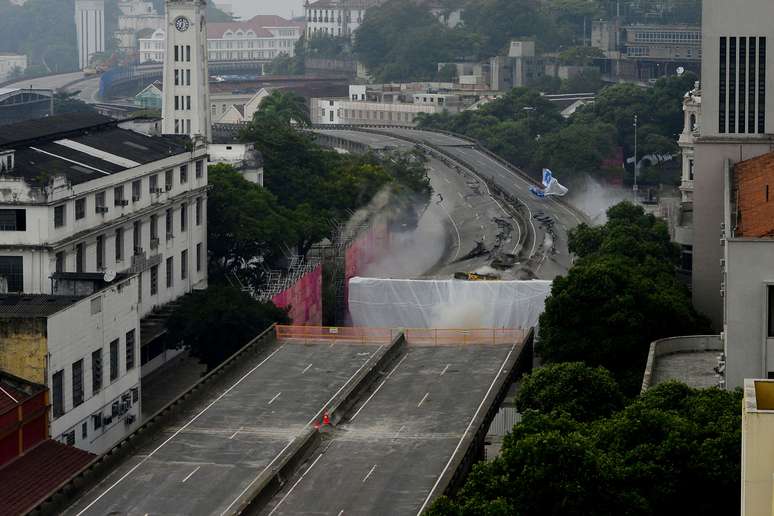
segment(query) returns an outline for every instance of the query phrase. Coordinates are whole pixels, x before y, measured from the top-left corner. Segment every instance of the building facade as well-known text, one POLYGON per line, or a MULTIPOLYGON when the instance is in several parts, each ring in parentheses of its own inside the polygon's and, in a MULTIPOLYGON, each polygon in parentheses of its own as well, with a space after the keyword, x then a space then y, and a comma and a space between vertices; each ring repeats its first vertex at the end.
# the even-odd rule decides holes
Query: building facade
POLYGON ((0 53, 0 82, 11 79, 14 74, 21 74, 27 69, 28 63, 27 55, 21 55, 4 53, 0 53))
POLYGON ((53 100, 54 94, 53 90, 39 89, 0 88, 0 126, 51 116, 53 113, 53 100))
POLYGON ((306 28, 307 39, 319 35, 323 35, 339 37, 351 37, 362 23, 367 9, 381 4, 384 0, 320 0, 311 2, 307 0, 305 4, 306 28))
POLYGON ((121 13, 118 18, 118 27, 112 36, 118 41, 118 46, 126 51, 136 51, 138 43, 138 34, 144 31, 149 31, 163 30, 165 21, 165 16, 157 12, 152 2, 147 0, 119 0, 117 5, 121 13))
MULTIPOLYGON (((265 16, 261 15, 244 22, 212 23, 207 26, 207 42, 208 60, 212 62, 228 62, 239 63, 268 62, 281 54, 295 56, 295 45, 303 33, 303 26, 296 22, 286 20, 278 16, 265 16)), ((139 38, 140 63, 163 63, 167 30, 158 29, 148 38, 139 38)))
POLYGON ((723 301, 724 289, 721 262, 724 253, 720 243, 724 228, 724 168, 769 152, 774 142, 770 132, 774 113, 774 103, 767 99, 767 86, 772 84, 774 70, 768 57, 767 46, 774 35, 774 29, 766 20, 774 14, 774 4, 763 0, 754 0, 745 4, 745 9, 735 9, 734 5, 720 0, 707 0, 703 2, 701 116, 698 135, 695 141, 693 192, 693 250, 692 291, 694 304, 699 311, 709 316, 718 330, 723 326, 723 301))
POLYGON ((773 493, 772 478, 774 474, 774 440, 770 439, 774 431, 774 381, 769 380, 747 379, 744 384, 744 391, 742 407, 742 426, 741 437, 742 443, 741 472, 741 516, 773 516, 772 497, 773 493))
POLYGON ((79 67, 82 70, 88 67, 91 59, 94 54, 100 53, 105 51, 105 9, 104 0, 75 0, 75 22, 76 26, 79 67))
POLYGON ((184 135, 201 137, 207 142, 211 141, 211 119, 210 115, 208 58, 206 49, 207 41, 207 25, 205 16, 206 4, 205 0, 166 0, 166 25, 167 29, 166 50, 163 72, 162 134, 184 135))

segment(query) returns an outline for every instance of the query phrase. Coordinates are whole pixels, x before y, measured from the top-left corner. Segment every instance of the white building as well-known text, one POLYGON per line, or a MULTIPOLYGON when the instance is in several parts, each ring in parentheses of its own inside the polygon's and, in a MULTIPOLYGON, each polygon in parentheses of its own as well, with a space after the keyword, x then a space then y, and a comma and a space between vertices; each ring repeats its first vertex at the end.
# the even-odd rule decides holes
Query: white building
POLYGON ((28 60, 26 55, 21 55, 4 53, 0 53, 0 82, 7 80, 16 72, 22 73, 28 68, 28 60))
POLYGON ((239 123, 250 122, 253 118, 255 113, 259 110, 263 99, 270 95, 272 89, 262 88, 254 93, 211 93, 211 114, 214 123, 239 123))
POLYGON ((454 94, 393 90, 386 87, 382 90, 369 90, 363 85, 350 85, 348 98, 312 98, 310 104, 311 123, 327 125, 397 125, 412 126, 417 124, 417 117, 420 113, 435 114, 446 112, 456 113, 462 110, 462 103, 460 97, 454 94))
POLYGON ((82 70, 88 66, 93 55, 105 51, 105 11, 104 0, 75 0, 75 18, 79 64, 79 68, 82 70))
POLYGON ((167 33, 163 75, 162 133, 203 137, 207 142, 211 141, 211 120, 210 113, 208 59, 206 51, 207 25, 205 17, 206 4, 205 0, 166 0, 166 21, 167 33))
MULTIPOLYGON (((303 33, 303 25, 277 16, 258 15, 247 21, 237 22, 209 23, 207 29, 208 60, 212 62, 243 62, 270 61, 281 54, 295 55, 295 45, 303 33)), ((166 30, 155 30, 151 38, 139 38, 140 63, 163 62, 165 47, 166 30)))
POLYGON ((157 12, 152 2, 147 0, 119 0, 117 5, 121 13, 118 18, 118 29, 113 33, 113 37, 118 40, 119 47, 128 51, 137 49, 137 36, 139 32, 147 30, 158 30, 164 28, 165 16, 157 12))
POLYGON ((76 280, 56 280, 92 292, 75 295, 0 295, 0 324, 4 329, 0 337, 0 364, 2 368, 26 379, 47 385, 50 391, 50 432, 53 439, 97 454, 104 453, 139 426, 141 411, 139 335, 140 327, 136 302, 138 278, 136 274, 121 275, 109 283, 104 282, 101 274, 83 274, 76 280))

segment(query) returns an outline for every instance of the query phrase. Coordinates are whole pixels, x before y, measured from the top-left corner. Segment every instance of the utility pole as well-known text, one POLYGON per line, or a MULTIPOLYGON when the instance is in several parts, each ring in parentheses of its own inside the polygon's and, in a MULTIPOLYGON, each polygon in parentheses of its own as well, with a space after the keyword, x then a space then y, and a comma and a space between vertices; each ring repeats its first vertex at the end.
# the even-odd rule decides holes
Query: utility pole
POLYGON ((638 126, 638 116, 636 113, 634 116, 634 178, 633 191, 635 204, 637 202, 638 186, 637 182, 638 178, 638 126))

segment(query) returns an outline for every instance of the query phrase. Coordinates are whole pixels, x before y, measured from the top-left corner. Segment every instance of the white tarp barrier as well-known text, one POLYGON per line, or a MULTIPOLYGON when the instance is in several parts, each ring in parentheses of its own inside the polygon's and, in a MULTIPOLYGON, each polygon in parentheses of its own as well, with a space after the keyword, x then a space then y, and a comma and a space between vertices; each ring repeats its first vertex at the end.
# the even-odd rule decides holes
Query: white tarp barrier
POLYGON ((390 328, 442 328, 446 329, 471 328, 496 328, 527 329, 537 325, 539 316, 544 310, 545 300, 550 293, 552 282, 535 280, 527 281, 413 280, 387 279, 354 277, 349 282, 349 309, 354 326, 390 328))

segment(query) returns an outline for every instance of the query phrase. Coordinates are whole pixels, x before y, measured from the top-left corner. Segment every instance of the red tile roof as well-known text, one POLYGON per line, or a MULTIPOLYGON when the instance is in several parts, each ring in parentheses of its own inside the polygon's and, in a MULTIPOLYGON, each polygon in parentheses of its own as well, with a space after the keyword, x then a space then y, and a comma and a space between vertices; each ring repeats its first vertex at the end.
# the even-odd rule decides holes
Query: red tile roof
POLYGON ((0 468, 0 484, 3 494, 0 498, 0 516, 15 516, 24 514, 66 482, 93 460, 96 456, 82 450, 59 443, 49 439, 41 443, 17 459, 0 468))
POLYGON ((246 21, 211 23, 207 24, 207 35, 209 39, 222 39, 226 31, 231 30, 235 32, 240 29, 244 31, 251 30, 255 32, 257 37, 265 37, 270 38, 274 35, 266 28, 287 27, 299 27, 303 25, 302 23, 291 21, 275 15, 258 15, 246 21))
POLYGON ((3 414, 9 410, 14 408, 29 397, 29 394, 15 389, 11 386, 5 383, 0 381, 0 414, 3 414))

